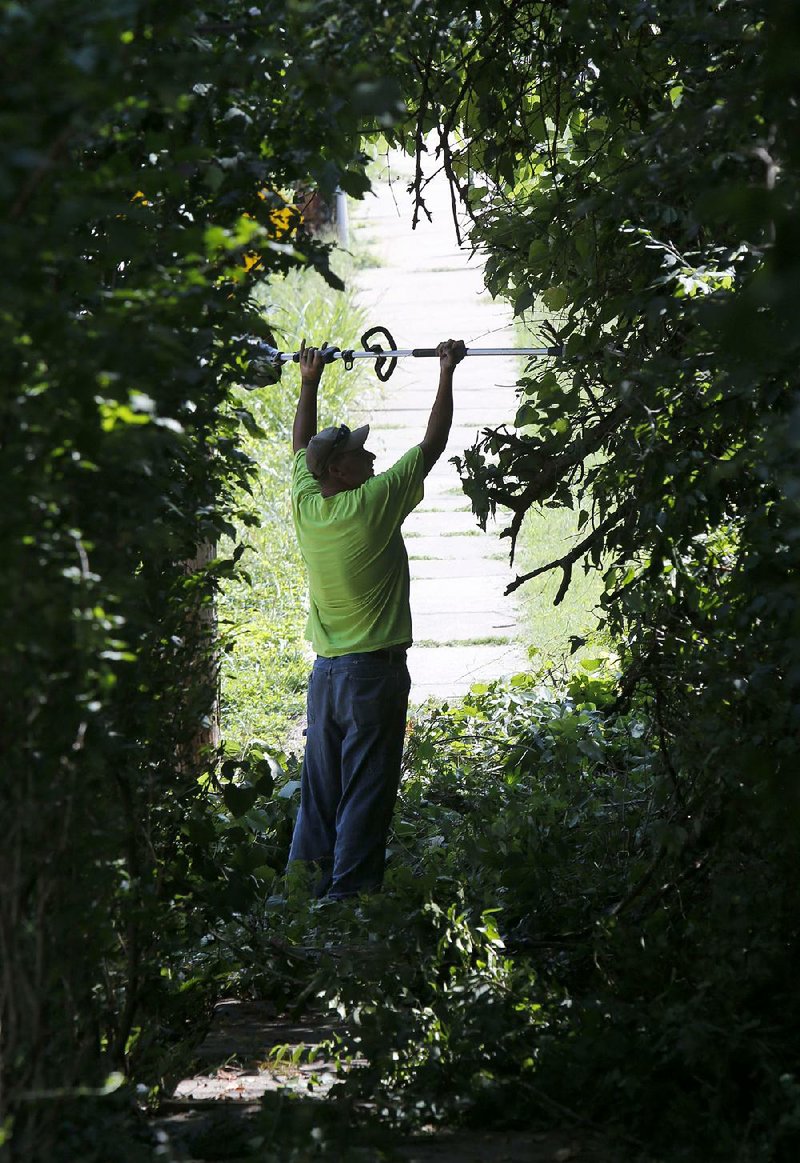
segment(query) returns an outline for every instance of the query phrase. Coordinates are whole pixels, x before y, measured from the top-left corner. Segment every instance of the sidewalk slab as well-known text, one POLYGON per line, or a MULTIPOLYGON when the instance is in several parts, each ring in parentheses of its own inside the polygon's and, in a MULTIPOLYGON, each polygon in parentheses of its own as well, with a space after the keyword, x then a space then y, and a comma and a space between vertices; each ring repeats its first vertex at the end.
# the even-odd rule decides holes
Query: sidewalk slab
MULTIPOLYGON (((457 495, 450 492, 444 487, 438 491, 431 488, 431 477, 429 476, 425 483, 425 497, 412 515, 431 512, 436 512, 442 514, 462 512, 472 514, 469 498, 463 494, 457 495)), ((443 485, 449 485, 450 481, 444 481, 443 485)), ((477 524, 475 520, 473 515, 473 522, 477 524)))
POLYGON ((447 511, 434 510, 422 511, 418 509, 410 514, 403 526, 404 538, 411 535, 448 537, 456 535, 481 537, 481 532, 471 511, 467 510, 447 511))
POLYGON ((508 581, 513 580, 513 572, 508 566, 508 540, 502 540, 490 533, 479 532, 480 537, 464 536, 456 536, 446 539, 439 537, 407 537, 404 525, 404 535, 409 561, 430 559, 451 561, 454 565, 469 560, 475 562, 494 560, 504 563, 508 571, 508 581))
POLYGON ((459 583, 463 580, 472 579, 485 581, 489 577, 499 579, 498 585, 504 590, 510 575, 506 561, 485 557, 461 560, 455 560, 449 557, 436 559, 430 558, 423 559, 409 558, 410 573, 413 588, 414 579, 444 579, 454 583, 459 583))
POLYGON ((411 601, 415 636, 419 636, 421 617, 442 617, 441 631, 432 635, 437 639, 474 637, 489 631, 474 629, 473 624, 479 618, 483 619, 482 626, 490 626, 494 629, 516 627, 516 610, 513 595, 506 596, 499 576, 473 575, 452 579, 452 585, 442 585, 442 578, 417 579, 411 601))
POLYGON ((469 646, 447 649, 439 647, 413 647, 409 652, 409 668, 412 680, 411 703, 417 706, 430 698, 451 699, 465 697, 474 682, 487 682, 531 669, 529 660, 522 648, 513 643, 506 646, 469 646))
POLYGON ((436 647, 446 651, 460 647, 515 647, 516 619, 491 611, 482 611, 477 613, 444 615, 439 612, 422 615, 414 613, 414 640, 420 647, 436 647))

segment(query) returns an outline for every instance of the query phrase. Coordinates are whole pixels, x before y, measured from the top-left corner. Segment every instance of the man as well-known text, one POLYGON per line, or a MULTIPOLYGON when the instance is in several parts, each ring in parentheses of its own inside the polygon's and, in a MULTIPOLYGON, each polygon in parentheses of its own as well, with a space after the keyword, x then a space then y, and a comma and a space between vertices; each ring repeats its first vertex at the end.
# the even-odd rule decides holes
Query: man
POLYGON ((445 449, 453 417, 453 372, 466 353, 463 341, 444 340, 437 348, 440 364, 438 390, 423 439, 384 473, 374 475, 375 455, 365 447, 369 424, 352 431, 344 425, 317 433, 317 392, 326 360, 325 348, 306 347, 304 339, 299 354, 301 389, 293 430, 292 508, 297 536, 308 573, 310 604, 307 632, 317 655, 309 682, 307 731, 300 804, 288 862, 311 862, 319 872, 316 895, 339 899, 380 888, 383 879, 385 845, 398 788, 410 684, 405 654, 412 641, 408 560, 400 529, 405 518, 423 499, 423 481, 445 449))

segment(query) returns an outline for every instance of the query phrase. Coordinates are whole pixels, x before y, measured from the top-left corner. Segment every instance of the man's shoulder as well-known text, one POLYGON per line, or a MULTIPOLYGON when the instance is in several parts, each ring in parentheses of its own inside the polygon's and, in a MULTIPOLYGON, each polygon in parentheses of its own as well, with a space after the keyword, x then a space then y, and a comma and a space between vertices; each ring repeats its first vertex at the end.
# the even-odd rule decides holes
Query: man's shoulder
POLYGON ((311 475, 306 462, 306 448, 301 448, 293 453, 292 461, 294 473, 302 472, 311 475))
POLYGON ((303 495, 319 495, 320 489, 318 481, 313 476, 306 465, 305 449, 303 448, 294 453, 292 468, 292 494, 294 498, 303 495))
POLYGON ((404 481, 409 477, 413 478, 418 468, 422 463, 422 451, 419 445, 414 445, 404 453, 388 468, 374 478, 376 480, 382 480, 388 483, 404 481))
POLYGON ((369 480, 359 490, 365 513, 380 514, 380 520, 390 516, 395 520, 402 520, 419 502, 424 494, 424 469, 422 451, 417 444, 405 452, 392 466, 369 480))

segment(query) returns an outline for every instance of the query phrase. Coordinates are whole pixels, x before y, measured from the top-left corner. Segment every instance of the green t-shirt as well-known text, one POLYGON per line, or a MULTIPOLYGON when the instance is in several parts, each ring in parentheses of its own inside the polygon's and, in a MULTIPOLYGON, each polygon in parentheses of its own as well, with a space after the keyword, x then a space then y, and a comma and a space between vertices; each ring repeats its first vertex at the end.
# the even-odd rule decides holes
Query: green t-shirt
POLYGON ((389 469, 355 488, 324 499, 318 483, 307 469, 304 449, 295 455, 292 485, 292 510, 300 549, 308 571, 310 606, 306 633, 317 654, 329 657, 411 643, 408 558, 400 530, 403 520, 423 498, 423 459, 420 447, 415 445, 389 469))

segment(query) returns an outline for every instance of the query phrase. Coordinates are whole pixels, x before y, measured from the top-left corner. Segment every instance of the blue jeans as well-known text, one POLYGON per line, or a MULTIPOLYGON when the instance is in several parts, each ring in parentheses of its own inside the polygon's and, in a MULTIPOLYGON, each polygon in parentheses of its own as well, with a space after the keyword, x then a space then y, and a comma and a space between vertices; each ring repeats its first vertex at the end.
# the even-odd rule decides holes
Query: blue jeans
POLYGON ((301 801, 288 860, 316 863, 321 876, 316 888, 317 895, 341 898, 380 888, 383 878, 386 840, 398 790, 410 683, 404 650, 350 654, 335 658, 317 657, 309 681, 306 745, 301 784, 301 801))

